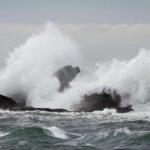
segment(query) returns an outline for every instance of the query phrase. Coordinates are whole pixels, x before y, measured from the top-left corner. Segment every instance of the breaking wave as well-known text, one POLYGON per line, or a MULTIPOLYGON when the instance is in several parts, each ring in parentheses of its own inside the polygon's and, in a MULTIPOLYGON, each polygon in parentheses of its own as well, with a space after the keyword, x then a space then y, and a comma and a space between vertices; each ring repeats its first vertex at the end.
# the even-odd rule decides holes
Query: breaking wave
POLYGON ((114 59, 110 62, 100 64, 96 63, 97 68, 94 72, 90 72, 78 77, 70 84, 71 88, 67 89, 62 93, 58 92, 59 84, 58 79, 54 76, 54 72, 60 68, 66 65, 73 65, 78 66, 82 65, 82 58, 81 53, 78 47, 70 38, 63 34, 61 32, 54 24, 48 23, 43 31, 37 34, 32 35, 24 44, 10 53, 6 61, 6 67, 0 71, 0 93, 8 96, 15 97, 19 96, 22 98, 18 101, 22 101, 24 97, 26 101, 26 105, 37 107, 63 108, 71 110, 74 108, 74 105, 79 104, 83 96, 83 95, 92 93, 96 92, 100 92, 105 88, 115 89, 121 95, 122 99, 122 105, 130 104, 134 105, 138 103, 145 103, 149 102, 150 98, 150 51, 143 49, 141 49, 138 55, 134 58, 130 60, 126 61, 121 61, 114 59))

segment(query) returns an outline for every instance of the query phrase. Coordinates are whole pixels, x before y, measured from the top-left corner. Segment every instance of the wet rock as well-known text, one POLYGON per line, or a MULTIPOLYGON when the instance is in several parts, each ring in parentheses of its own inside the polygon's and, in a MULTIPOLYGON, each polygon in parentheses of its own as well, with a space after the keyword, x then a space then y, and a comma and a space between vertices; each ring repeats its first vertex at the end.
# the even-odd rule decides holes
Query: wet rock
POLYGON ((60 85, 59 91, 62 92, 64 89, 69 87, 69 83, 76 77, 79 72, 80 74, 80 68, 78 66, 74 67, 70 65, 63 67, 59 69, 59 70, 55 72, 55 75, 59 81, 60 85))
POLYGON ((68 112, 67 110, 63 109, 57 109, 43 108, 37 108, 24 106, 17 103, 16 102, 14 99, 1 95, 0 96, 0 109, 14 111, 37 111, 37 110, 41 111, 52 112, 68 112))
POLYGON ((27 107, 14 107, 9 110, 14 111, 40 111, 53 112, 70 112, 68 110, 62 109, 55 109, 45 108, 41 108, 27 107))
POLYGON ((0 96, 0 109, 8 109, 18 106, 18 104, 12 99, 8 97, 1 95, 0 96))
POLYGON ((78 106, 77 111, 81 111, 90 112, 95 111, 102 110, 106 108, 112 109, 116 109, 118 113, 123 113, 127 112, 132 111, 132 107, 130 105, 125 107, 121 107, 121 97, 115 90, 111 91, 113 90, 105 90, 105 89, 100 93, 94 93, 90 95, 85 95, 82 100, 80 105, 78 106))
POLYGON ((125 107, 120 107, 116 108, 117 112, 120 113, 124 113, 128 112, 133 111, 132 106, 130 105, 125 107))
MULTIPOLYGON (((131 111, 132 111, 132 107, 129 105, 125 107, 121 107, 121 96, 114 90, 104 90, 100 93, 94 93, 90 95, 85 95, 82 100, 80 105, 78 105, 77 110, 79 112, 83 111, 86 112, 90 112, 95 111, 102 110, 105 108, 112 108, 116 109, 118 113, 125 113, 131 111)), ((70 112, 67 110, 63 109, 59 109, 41 108, 37 108, 24 106, 17 103, 14 99, 1 95, 0 96, 0 109, 4 109, 5 110, 7 109, 13 111, 35 111, 40 110, 38 111, 56 112, 70 112)))

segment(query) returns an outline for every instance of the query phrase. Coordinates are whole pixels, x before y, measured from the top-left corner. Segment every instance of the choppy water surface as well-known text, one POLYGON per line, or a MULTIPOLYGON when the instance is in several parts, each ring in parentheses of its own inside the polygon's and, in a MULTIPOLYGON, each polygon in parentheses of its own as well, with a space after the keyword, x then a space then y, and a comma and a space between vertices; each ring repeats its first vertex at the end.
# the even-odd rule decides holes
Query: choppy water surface
POLYGON ((18 112, 0 111, 0 150, 38 150, 36 149, 44 150, 64 150, 62 149, 69 150, 78 150, 83 149, 87 150, 91 149, 102 149, 106 150, 115 149, 131 149, 148 150, 150 146, 150 112, 133 112, 125 114, 118 114, 113 110, 107 110, 107 109, 101 112, 85 113, 57 113, 35 112, 18 112))

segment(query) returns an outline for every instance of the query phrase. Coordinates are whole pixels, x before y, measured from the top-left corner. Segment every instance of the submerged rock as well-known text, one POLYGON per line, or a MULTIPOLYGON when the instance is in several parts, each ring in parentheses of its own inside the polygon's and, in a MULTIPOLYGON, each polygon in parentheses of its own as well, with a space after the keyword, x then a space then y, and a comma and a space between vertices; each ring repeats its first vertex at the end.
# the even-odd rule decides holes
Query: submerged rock
POLYGON ((62 91, 66 88, 69 87, 69 83, 76 77, 79 72, 80 74, 80 68, 78 66, 74 67, 70 65, 63 67, 59 69, 59 70, 55 72, 55 75, 59 81, 60 85, 59 91, 61 92, 62 91))

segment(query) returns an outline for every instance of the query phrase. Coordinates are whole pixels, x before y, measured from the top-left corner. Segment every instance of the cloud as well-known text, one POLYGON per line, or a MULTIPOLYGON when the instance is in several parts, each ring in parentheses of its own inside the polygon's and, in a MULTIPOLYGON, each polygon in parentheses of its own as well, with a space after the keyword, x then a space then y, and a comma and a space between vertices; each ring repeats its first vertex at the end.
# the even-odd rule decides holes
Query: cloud
POLYGON ((123 59, 127 59, 131 58, 135 55, 136 55, 140 48, 149 48, 150 46, 150 41, 149 43, 150 35, 150 25, 146 24, 138 24, 130 25, 126 24, 108 25, 102 25, 96 24, 94 25, 72 25, 60 26, 64 32, 68 34, 76 40, 80 45, 86 57, 86 62, 94 64, 95 62, 100 61, 100 62, 112 59, 113 58, 123 59))
POLYGON ((19 33, 17 32, 25 33, 29 33, 38 32, 44 27, 41 25, 27 24, 0 24, 0 32, 8 32, 12 33, 10 32, 19 33))

